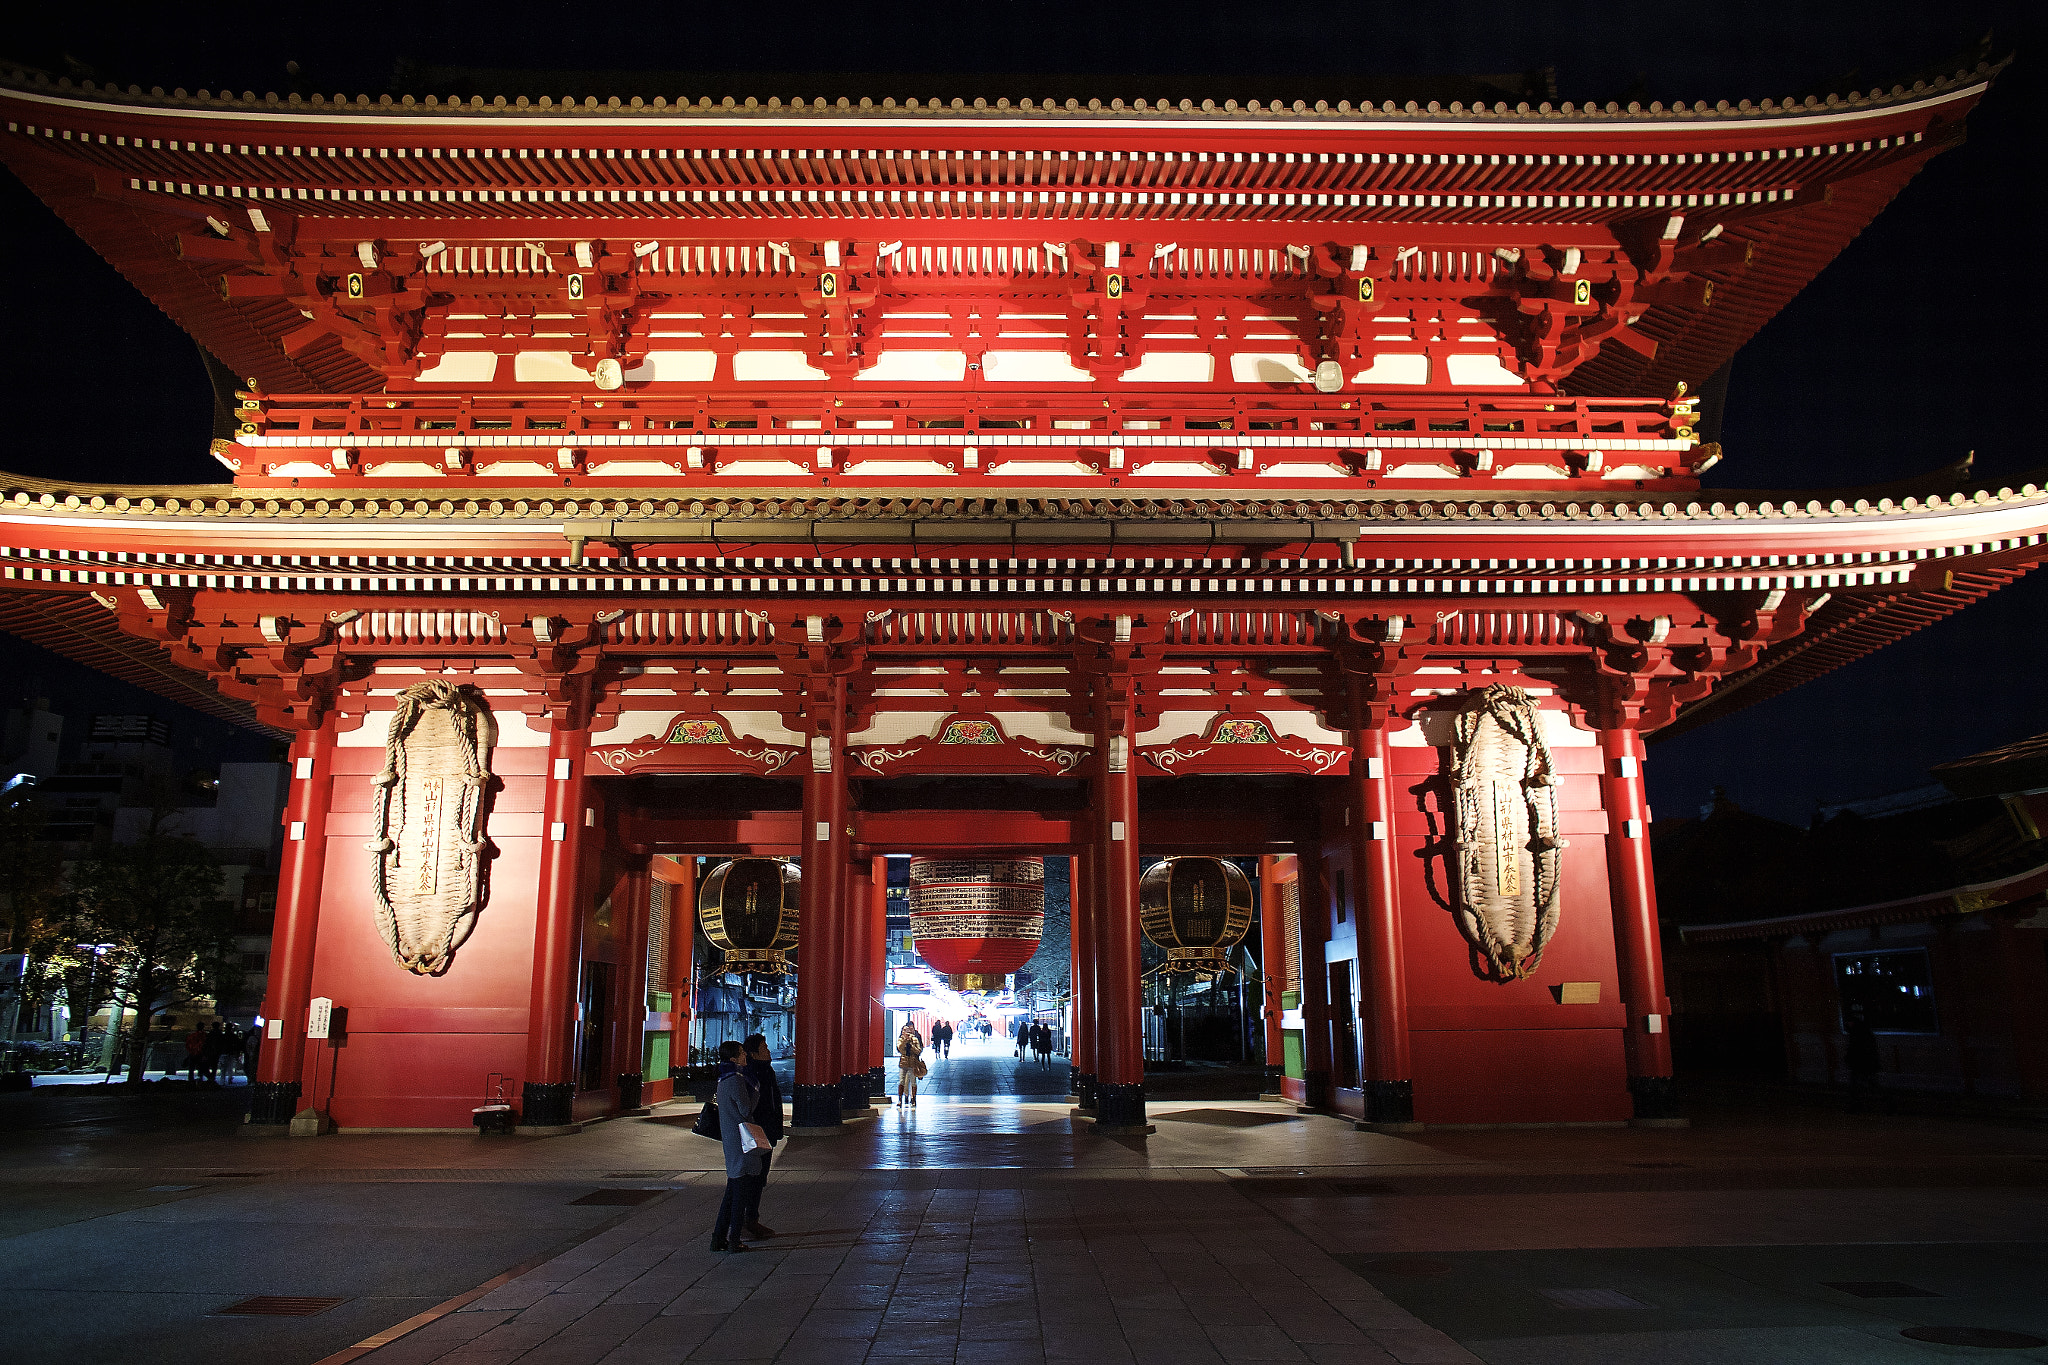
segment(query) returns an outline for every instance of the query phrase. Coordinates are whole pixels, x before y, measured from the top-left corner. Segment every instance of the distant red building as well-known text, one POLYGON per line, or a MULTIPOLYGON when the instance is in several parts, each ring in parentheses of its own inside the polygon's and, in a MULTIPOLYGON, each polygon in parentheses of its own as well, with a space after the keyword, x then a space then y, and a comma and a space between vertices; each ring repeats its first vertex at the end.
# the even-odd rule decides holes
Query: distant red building
POLYGON ((315 97, 124 90, 0 72, 0 160, 243 381, 219 485, 148 487, 0 476, 0 626, 187 703, 293 739, 294 764, 257 1127, 455 1128, 500 1080, 514 1085, 528 1130, 554 1133, 657 1094, 692 1005, 680 964, 694 893, 674 854, 801 857, 796 1124, 823 1131, 865 1104, 879 1059, 886 853, 1074 858, 1075 1087, 1111 1131, 1145 1124, 1137 894, 1141 853, 1266 857, 1269 1049, 1296 1057, 1290 1093, 1376 1124, 1664 1120, 1672 1114, 1671 1055, 1643 795, 1643 735, 1764 699, 1971 603, 2040 562, 2048 496, 2037 488, 1705 493, 1701 387, 1937 153, 1959 140, 1988 68, 1911 88, 1740 106, 1109 102, 315 97), (306 1038, 311 1001, 344 1009, 345 1035, 306 1038))
POLYGON ((1888 884, 1893 894, 1880 900, 1729 923, 1687 924, 1669 957, 1680 1040, 1698 1038, 1698 1063, 1755 1062, 1763 1033, 1783 1049, 1784 1073, 1797 1082, 1828 1085, 1847 1082, 1846 1032, 1860 1014, 1878 1035, 1886 1085, 1902 1089, 1995 1098, 2048 1101, 2048 839, 2048 734, 1936 767, 1948 801, 1920 801, 1893 815, 1879 811, 1828 841, 1826 829, 1803 848, 1812 905, 1840 904, 1844 891, 1888 884), (1733 1059, 1726 1049, 1745 1042, 1753 1051, 1733 1059))

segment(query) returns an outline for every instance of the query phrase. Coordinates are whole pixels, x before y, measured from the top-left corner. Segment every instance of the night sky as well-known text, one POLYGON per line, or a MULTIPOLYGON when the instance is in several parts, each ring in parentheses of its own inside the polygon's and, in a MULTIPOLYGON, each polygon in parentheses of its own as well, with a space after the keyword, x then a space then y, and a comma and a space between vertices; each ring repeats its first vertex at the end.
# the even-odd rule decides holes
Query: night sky
MULTIPOLYGON (((1185 95, 1199 100, 1222 80, 1273 79, 1265 97, 1294 98, 1285 78, 1554 71, 1561 99, 1764 99, 1913 79, 1991 33, 1995 52, 2020 55, 1972 118, 1969 143, 1934 160, 1885 214, 1736 358, 1723 433, 1727 458, 1707 478, 1712 488, 1805 490, 1890 482, 1947 465, 1971 449, 1993 483, 2048 482, 2036 402, 2047 367, 2037 296, 2042 268, 2040 6, 2011 3, 1808 5, 1726 0, 1717 4, 1105 5, 770 5, 47 6, 0 27, 0 56, 89 79, 169 87, 419 94, 407 73, 451 66, 557 71, 888 73, 857 84, 877 95, 930 95, 938 82, 974 75, 1103 76, 1187 76, 1185 95)), ((1872 658, 1652 749, 1652 798, 1661 817, 1691 813, 1716 785, 1749 810, 1804 824, 1815 807, 1924 785, 1928 765, 2048 729, 2048 575, 2037 574, 1872 658)), ((215 481, 224 473, 207 454, 212 396, 195 345, 10 178, 0 178, 0 386, 7 414, 0 466, 24 473, 152 482, 215 481)), ((0 701, 47 694, 69 715, 143 709, 170 716, 192 761, 267 757, 271 744, 0 635, 0 701)), ((753 93, 807 96, 821 91, 777 78, 753 93)), ((568 93, 562 82, 534 81, 502 93, 568 93)), ((725 93, 643 86, 642 94, 725 93)))

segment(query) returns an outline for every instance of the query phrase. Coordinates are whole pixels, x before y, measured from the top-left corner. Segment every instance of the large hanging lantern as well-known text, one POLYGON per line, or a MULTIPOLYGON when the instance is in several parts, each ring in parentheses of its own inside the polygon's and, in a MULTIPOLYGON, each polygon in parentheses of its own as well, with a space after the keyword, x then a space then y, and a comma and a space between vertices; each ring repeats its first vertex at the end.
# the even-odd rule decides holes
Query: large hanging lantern
POLYGON ((1190 856, 1163 859, 1144 873, 1138 886, 1142 929, 1149 939, 1168 953, 1161 970, 1168 973, 1216 973, 1229 970, 1228 951, 1243 939, 1251 923, 1252 891, 1247 875, 1232 862, 1212 857, 1190 856))
POLYGON ((704 881, 699 897, 698 916, 708 939, 724 952, 723 971, 779 974, 788 971, 787 952, 798 943, 800 870, 795 864, 769 858, 740 858, 718 865, 704 881))
POLYGON ((908 904, 912 937, 918 952, 935 970, 956 978, 955 989, 1000 990, 1003 977, 1023 967, 1037 951, 1044 925, 1044 863, 1042 858, 995 860, 914 857, 911 861, 908 904))

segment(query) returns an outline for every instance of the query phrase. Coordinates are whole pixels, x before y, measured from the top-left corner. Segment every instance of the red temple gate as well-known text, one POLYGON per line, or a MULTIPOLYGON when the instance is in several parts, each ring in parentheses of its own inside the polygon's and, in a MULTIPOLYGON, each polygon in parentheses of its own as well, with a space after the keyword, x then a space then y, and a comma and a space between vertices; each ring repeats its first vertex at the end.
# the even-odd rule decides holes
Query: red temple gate
POLYGON ((2037 487, 1809 498, 1704 492, 1698 388, 1936 152, 1956 141, 1988 71, 1923 88, 1731 109, 1066 106, 482 102, 154 95, 15 74, 0 92, 6 164, 245 381, 218 486, 125 487, 0 476, 0 626, 188 703, 293 738, 294 778, 256 1127, 461 1128, 493 1075, 518 1081, 523 1127, 545 1133, 662 1096, 691 1003, 671 945, 690 941, 689 854, 801 858, 796 1126, 826 1132, 864 1101, 881 1052, 882 854, 1073 856, 1076 1090, 1109 1132, 1144 1127, 1137 878, 1144 854, 1263 855, 1270 1054, 1299 1048, 1295 1097, 1376 1124, 1666 1120, 1674 1110, 1642 781, 1643 735, 1758 701, 1968 604, 2040 562, 2048 499, 2037 487), (474 766, 392 731, 401 693, 451 684, 487 721, 474 766), (379 932, 378 896, 460 940, 437 971, 406 971, 379 932), (303 1017, 315 995, 348 1005, 345 1057, 306 1048, 303 1017), (972 778, 980 806, 918 793, 972 778), (485 794, 477 838, 452 812, 485 794))

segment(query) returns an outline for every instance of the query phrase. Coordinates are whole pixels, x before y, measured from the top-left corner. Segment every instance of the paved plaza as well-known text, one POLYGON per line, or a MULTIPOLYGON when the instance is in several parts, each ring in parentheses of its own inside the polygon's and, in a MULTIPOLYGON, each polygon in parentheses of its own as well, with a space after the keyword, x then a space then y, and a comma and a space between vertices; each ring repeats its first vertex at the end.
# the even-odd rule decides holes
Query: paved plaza
POLYGON ((1900 1362, 1975 1357, 2048 1361, 2048 1348, 1988 1349, 1915 1340, 1902 1331, 1958 1326, 2048 1337, 2048 1132, 2013 1120, 1848 1115, 1830 1101, 1709 1091, 1688 1130, 1611 1128, 1361 1134, 1346 1121, 1252 1100, 1159 1102, 1151 1137, 1097 1138, 1046 1084, 1047 1073, 995 1045, 964 1044, 935 1066, 916 1111, 888 1108, 837 1137, 791 1140, 779 1154, 762 1215, 778 1234, 741 1257, 710 1253, 707 1233, 722 1186, 717 1146, 687 1133, 693 1101, 553 1139, 344 1135, 313 1140, 239 1141, 238 1091, 125 1098, 73 1088, 7 1098, 0 1135, 0 1298, 11 1361, 447 1365, 940 1361, 1001 1365, 1078 1362, 1529 1362, 1900 1362), (222 1314, 256 1295, 340 1300, 305 1318, 222 1314))

